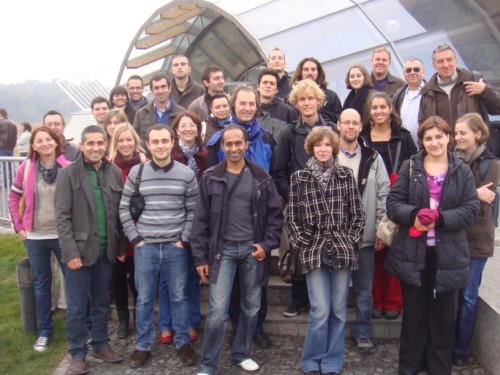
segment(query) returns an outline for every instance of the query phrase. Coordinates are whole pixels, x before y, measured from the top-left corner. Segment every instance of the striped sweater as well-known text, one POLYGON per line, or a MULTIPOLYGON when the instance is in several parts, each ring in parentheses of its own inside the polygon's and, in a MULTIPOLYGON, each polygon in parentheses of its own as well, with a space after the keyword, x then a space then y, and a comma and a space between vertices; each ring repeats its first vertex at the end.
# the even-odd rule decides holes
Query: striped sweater
POLYGON ((134 185, 140 165, 134 166, 129 173, 124 187, 119 209, 120 219, 123 225, 124 231, 130 241, 134 246, 142 240, 147 243, 172 242, 179 241, 190 242, 192 223, 198 189, 197 181, 193 172, 187 167, 176 161, 164 168, 159 167, 152 161, 148 161, 143 168, 139 190, 145 199, 145 208, 137 223, 132 220, 129 209, 130 198, 135 189, 134 185))

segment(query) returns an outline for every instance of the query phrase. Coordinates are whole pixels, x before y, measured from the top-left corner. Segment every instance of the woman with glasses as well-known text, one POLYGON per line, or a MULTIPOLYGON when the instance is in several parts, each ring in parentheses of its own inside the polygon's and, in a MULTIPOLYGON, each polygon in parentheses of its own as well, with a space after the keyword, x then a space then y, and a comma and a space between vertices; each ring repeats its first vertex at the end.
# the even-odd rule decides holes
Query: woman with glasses
POLYGON ((353 65, 348 71, 345 80, 347 88, 351 90, 344 102, 342 110, 349 108, 355 109, 360 114, 363 124, 367 122, 369 117, 369 110, 367 105, 368 97, 374 86, 369 73, 365 67, 361 65, 353 65))
MULTIPOLYGON (((184 111, 177 116, 174 121, 172 126, 176 135, 176 143, 172 150, 172 159, 181 163, 189 167, 194 173, 198 181, 199 181, 205 169, 207 161, 207 151, 203 146, 201 137, 202 129, 202 124, 198 115, 190 111, 184 111)), ((189 253, 188 274, 188 282, 186 290, 189 307, 189 332, 192 342, 198 341, 198 336, 197 332, 200 322, 200 278, 194 266, 194 261, 191 254, 191 250, 188 249, 189 253)), ((163 273, 160 273, 160 285, 159 289, 160 311, 159 315, 160 333, 160 343, 172 343, 174 333, 172 327, 172 319, 168 289, 167 280, 163 273)))
POLYGON ((433 375, 450 375, 452 370, 452 354, 454 338, 457 290, 466 287, 469 277, 469 249, 467 243, 466 230, 474 221, 480 206, 472 172, 468 166, 448 150, 452 130, 445 120, 434 115, 423 122, 418 132, 418 137, 423 149, 402 165, 400 173, 387 197, 387 216, 400 226, 392 243, 385 265, 387 270, 401 281, 404 307, 399 346, 399 375, 412 375, 425 371, 433 375))
POLYGON ((27 159, 20 165, 9 195, 9 208, 15 231, 23 242, 33 271, 35 303, 38 337, 34 345, 34 351, 43 352, 47 350, 49 341, 54 329, 54 322, 52 318, 52 297, 51 292, 52 278, 51 255, 55 255, 63 272, 65 268, 61 262, 61 252, 58 239, 55 216, 54 199, 56 192, 56 180, 60 169, 70 164, 64 157, 59 137, 49 128, 45 126, 41 126, 32 131, 27 159), (24 209, 22 209, 20 203, 24 199, 24 209))
POLYGON ((360 195, 351 169, 341 166, 338 160, 339 142, 338 137, 331 128, 323 126, 311 130, 305 141, 304 147, 308 157, 305 168, 293 173, 290 180, 290 192, 286 226, 289 236, 290 246, 298 255, 307 282, 309 299, 311 307, 309 322, 300 364, 302 373, 309 375, 318 374, 329 375, 340 374, 343 368, 345 340, 345 329, 347 302, 351 271, 358 268, 356 251, 361 243, 364 224, 364 213, 360 195))
MULTIPOLYGON (((369 122, 365 123, 360 134, 368 145, 376 150, 382 157, 392 185, 397 176, 400 165, 418 151, 409 131, 402 127, 401 120, 394 110, 391 100, 385 92, 373 92, 368 102, 369 114, 369 122)), ((373 301, 372 318, 377 319, 384 317, 391 320, 398 318, 402 308, 401 286, 398 279, 387 273, 384 269, 384 264, 389 248, 385 247, 375 252, 375 274, 373 282, 373 301)))

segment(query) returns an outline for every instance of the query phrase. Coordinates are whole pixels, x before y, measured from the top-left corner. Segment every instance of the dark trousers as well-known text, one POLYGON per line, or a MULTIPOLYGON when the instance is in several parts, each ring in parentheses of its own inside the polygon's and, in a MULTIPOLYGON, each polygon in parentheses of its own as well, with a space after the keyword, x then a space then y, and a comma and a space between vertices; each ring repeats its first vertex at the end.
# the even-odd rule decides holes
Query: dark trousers
POLYGON ((306 279, 305 278, 301 280, 292 280, 291 295, 292 302, 296 305, 309 305, 309 299, 306 279))
POLYGON ((128 288, 131 291, 134 303, 134 310, 137 299, 137 292, 135 287, 134 270, 134 258, 126 256, 126 262, 116 262, 113 267, 112 282, 113 295, 117 312, 128 311, 128 288))
POLYGON ((436 277, 437 256, 435 247, 428 247, 426 255, 426 267, 420 271, 421 283, 420 287, 402 282, 403 302, 403 316, 400 340, 399 374, 416 374, 420 371, 426 370, 431 375, 450 375, 452 370, 452 353, 454 338, 454 328, 456 291, 438 293, 434 293, 436 277))
MULTIPOLYGON (((236 271, 235 275, 232 288, 229 306, 228 310, 228 314, 232 324, 233 332, 236 332, 240 313, 240 285, 238 273, 236 271)), ((260 308, 258 312, 257 329, 261 329, 267 315, 267 287, 262 287, 261 296, 261 301, 260 308)))

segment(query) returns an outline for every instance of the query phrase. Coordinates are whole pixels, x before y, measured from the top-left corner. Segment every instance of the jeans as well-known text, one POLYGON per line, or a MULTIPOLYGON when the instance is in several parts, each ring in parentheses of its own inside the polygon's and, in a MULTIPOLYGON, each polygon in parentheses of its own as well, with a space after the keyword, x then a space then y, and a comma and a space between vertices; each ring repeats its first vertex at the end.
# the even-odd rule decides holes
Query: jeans
POLYGON ((209 305, 206 319, 203 345, 198 372, 207 373, 211 375, 216 375, 219 367, 221 351, 228 318, 228 308, 234 276, 237 269, 240 278, 241 308, 238 324, 238 329, 233 343, 231 357, 234 365, 250 358, 250 348, 257 323, 257 317, 260 306, 261 294, 261 287, 258 282, 257 275, 258 261, 250 255, 254 249, 250 240, 244 242, 225 242, 221 259, 219 274, 216 282, 210 285, 209 305))
POLYGON ((172 242, 165 242, 161 243, 147 243, 140 247, 136 247, 134 255, 135 261, 135 279, 138 295, 136 309, 136 328, 137 332, 136 343, 136 349, 149 352, 155 335, 154 322, 154 303, 158 279, 160 272, 164 273, 167 279, 169 296, 171 305, 173 328, 177 332, 173 339, 177 348, 191 341, 188 331, 188 304, 186 292, 188 273, 188 251, 183 248, 179 248, 172 242))
POLYGON ((487 258, 470 258, 469 271, 470 277, 468 285, 463 289, 459 291, 458 306, 458 310, 455 331, 454 353, 466 356, 470 356, 471 352, 471 341, 475 325, 477 304, 478 300, 478 290, 481 283, 482 273, 487 261, 487 258))
POLYGON ((355 305, 356 319, 351 326, 351 335, 355 338, 371 338, 372 334, 372 325, 371 321, 372 311, 372 288, 374 275, 375 259, 375 250, 373 246, 368 246, 358 250, 358 262, 359 266, 358 270, 353 271, 351 275, 354 293, 355 305))
POLYGON ((113 266, 109 261, 106 254, 106 249, 101 249, 99 256, 95 264, 91 266, 85 266, 77 270, 66 267, 65 274, 67 301, 66 336, 70 346, 68 351, 71 355, 73 359, 84 359, 88 351, 86 342, 89 337, 89 332, 87 322, 89 316, 92 328, 92 346, 95 351, 99 351, 107 348, 109 339, 107 323, 108 319, 109 303, 108 292, 113 266), (88 310, 88 304, 90 301, 90 313, 88 310))
MULTIPOLYGON (((186 290, 189 309, 189 317, 188 321, 190 329, 198 329, 200 322, 200 278, 194 265, 194 260, 191 254, 188 254, 188 278, 186 290)), ((165 275, 162 271, 160 274, 159 289, 159 321, 160 331, 173 331, 171 308, 170 299, 168 293, 168 283, 165 275)))
POLYGON ((309 298, 311 306, 309 322, 300 364, 302 371, 319 371, 323 373, 334 372, 341 373, 343 368, 345 340, 345 328, 347 309, 347 302, 351 270, 337 270, 329 271, 327 267, 322 265, 321 268, 311 270, 306 276, 309 298))
POLYGON ((38 336, 51 338, 54 328, 54 322, 52 318, 52 299, 51 292, 52 280, 51 253, 53 252, 57 259, 60 266, 64 272, 64 267, 61 262, 61 252, 58 239, 33 240, 27 239, 23 242, 30 261, 34 279, 34 289, 36 312, 37 326, 38 336))

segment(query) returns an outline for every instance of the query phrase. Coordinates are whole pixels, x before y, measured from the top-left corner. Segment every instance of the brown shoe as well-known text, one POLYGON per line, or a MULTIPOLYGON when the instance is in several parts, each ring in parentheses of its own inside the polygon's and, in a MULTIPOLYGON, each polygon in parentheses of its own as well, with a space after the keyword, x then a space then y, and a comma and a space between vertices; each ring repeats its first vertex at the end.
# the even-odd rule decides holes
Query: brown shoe
POLYGON ((69 369, 70 369, 70 373, 73 375, 87 374, 88 372, 88 368, 84 359, 73 359, 71 362, 69 369))
POLYGON ((177 355, 186 366, 192 366, 196 364, 197 363, 197 359, 196 355, 191 346, 191 344, 187 343, 178 348, 177 351, 177 355))
POLYGON ((145 351, 135 349, 131 357, 130 363, 130 367, 135 368, 139 368, 143 366, 145 364, 151 353, 150 351, 145 351))
POLYGON ((116 353, 109 347, 106 348, 99 351, 94 351, 94 355, 98 357, 107 362, 113 363, 120 362, 124 359, 122 357, 116 353))

